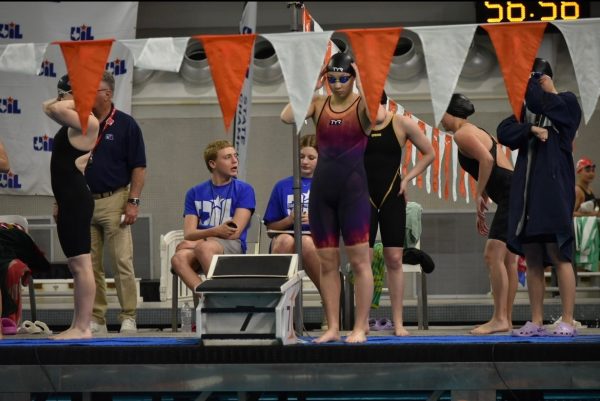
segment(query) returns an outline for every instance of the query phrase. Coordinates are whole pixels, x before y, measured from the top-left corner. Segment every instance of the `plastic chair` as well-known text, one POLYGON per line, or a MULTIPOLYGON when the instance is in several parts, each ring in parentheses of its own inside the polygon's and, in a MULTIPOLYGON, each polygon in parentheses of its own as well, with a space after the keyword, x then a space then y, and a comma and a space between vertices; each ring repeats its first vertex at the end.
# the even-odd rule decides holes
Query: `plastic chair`
MULTIPOLYGON (((0 222, 8 223, 13 224, 17 224, 21 226, 28 232, 29 224, 28 226, 28 221, 24 216, 18 215, 0 215, 0 222)), ((35 289, 33 277, 30 277, 28 288, 29 293, 30 307, 31 321, 37 321, 37 312, 35 296, 35 289)))
MULTIPOLYGON (((416 287, 417 309, 418 330, 428 330, 429 326, 428 315, 428 308, 427 275, 419 264, 414 265, 403 263, 403 273, 413 273, 417 275, 416 287)), ((343 310, 345 324, 343 329, 350 330, 354 324, 354 286, 350 278, 351 268, 350 263, 345 264, 345 275, 343 276, 342 287, 346 294, 341 307, 343 310)), ((383 291, 385 294, 389 294, 388 288, 384 288, 383 291)), ((415 248, 420 249, 420 241, 416 244, 415 248)))
MULTIPOLYGON (((423 270, 420 264, 409 264, 403 259, 403 272, 416 274, 417 321, 419 330, 428 330, 429 326, 428 313, 428 300, 427 281, 426 274, 423 270)), ((405 244, 404 249, 409 248, 415 248, 420 249, 422 206, 415 202, 408 202, 406 209, 407 214, 405 244)), ((341 307, 344 317, 344 329, 350 330, 354 324, 354 287, 350 279, 351 266, 348 262, 345 266, 344 279, 342 282, 342 286, 346 293, 341 307)), ((384 293, 389 293, 388 289, 384 287, 384 293)))

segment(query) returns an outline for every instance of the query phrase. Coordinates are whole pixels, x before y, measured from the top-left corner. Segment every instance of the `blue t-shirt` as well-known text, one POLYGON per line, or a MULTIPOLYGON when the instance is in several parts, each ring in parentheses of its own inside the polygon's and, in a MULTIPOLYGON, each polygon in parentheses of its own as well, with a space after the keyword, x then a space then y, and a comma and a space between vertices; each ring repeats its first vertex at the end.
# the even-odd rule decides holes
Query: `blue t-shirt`
MULTIPOLYGON (((292 213, 294 207, 293 184, 293 175, 277 182, 273 188, 263 219, 266 224, 278 221, 286 217, 292 213)), ((306 178, 302 177, 301 182, 302 189, 301 194, 302 213, 308 213, 309 200, 312 178, 306 178)), ((310 231, 309 224, 303 224, 302 231, 310 231)), ((290 225, 288 229, 292 229, 294 225, 290 225)))
MULTIPOLYGON (((233 179, 230 183, 220 186, 216 186, 209 180, 192 187, 186 194, 184 208, 184 217, 187 215, 196 215, 198 218, 198 229, 205 229, 217 226, 230 219, 234 216, 236 209, 241 208, 249 209, 253 213, 256 207, 255 192, 251 185, 237 179, 233 179)), ((250 224, 248 224, 242 233, 240 237, 243 253, 246 253, 246 237, 250 224)))
POLYGON ((92 160, 86 169, 85 174, 86 180, 92 193, 101 193, 111 191, 125 186, 130 183, 132 170, 137 167, 146 167, 145 147, 140 127, 131 116, 116 109, 112 124, 108 124, 110 115, 105 121, 101 122, 99 131, 101 139, 94 151, 92 160))

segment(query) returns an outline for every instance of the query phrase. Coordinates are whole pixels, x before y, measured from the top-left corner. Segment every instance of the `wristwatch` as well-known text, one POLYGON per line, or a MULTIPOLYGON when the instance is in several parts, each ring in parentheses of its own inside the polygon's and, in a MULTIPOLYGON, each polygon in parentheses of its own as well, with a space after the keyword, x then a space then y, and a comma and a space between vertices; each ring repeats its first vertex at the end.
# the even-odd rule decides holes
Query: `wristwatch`
POLYGON ((133 205, 138 206, 140 205, 140 198, 131 198, 127 199, 127 201, 128 203, 133 205))

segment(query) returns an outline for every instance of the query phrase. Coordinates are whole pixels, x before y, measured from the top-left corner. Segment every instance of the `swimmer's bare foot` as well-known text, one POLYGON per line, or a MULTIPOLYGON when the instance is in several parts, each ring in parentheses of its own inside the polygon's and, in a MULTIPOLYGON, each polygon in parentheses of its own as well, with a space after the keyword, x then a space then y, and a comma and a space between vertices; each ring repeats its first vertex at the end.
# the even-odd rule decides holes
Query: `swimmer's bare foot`
POLYGON ((317 339, 313 340, 313 343, 324 343, 331 342, 340 341, 341 339, 339 332, 337 329, 328 329, 324 334, 317 339))
POLYGON ((488 322, 481 325, 470 331, 471 334, 478 335, 486 335, 495 333, 500 332, 506 332, 510 330, 511 326, 508 322, 504 321, 500 321, 492 319, 488 322))
POLYGON ((408 336, 410 335, 408 331, 401 325, 402 326, 397 326, 395 325, 394 331, 395 336, 408 336))
POLYGON ((366 332, 366 330, 358 329, 354 329, 346 338, 345 342, 348 343, 363 343, 367 341, 366 332))
POLYGON ((85 330, 81 330, 77 328, 73 327, 56 335, 48 338, 56 340, 79 339, 92 339, 92 334, 90 329, 85 330))

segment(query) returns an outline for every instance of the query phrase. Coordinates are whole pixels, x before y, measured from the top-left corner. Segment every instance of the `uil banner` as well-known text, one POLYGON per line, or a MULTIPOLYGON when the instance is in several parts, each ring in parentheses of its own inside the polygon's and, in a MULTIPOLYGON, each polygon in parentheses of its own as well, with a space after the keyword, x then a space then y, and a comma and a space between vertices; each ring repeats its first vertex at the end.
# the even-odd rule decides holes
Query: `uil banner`
MULTIPOLYGON (((56 96, 56 82, 67 71, 59 45, 48 45, 40 66, 28 70, 38 71, 38 75, 12 72, 0 72, 0 137, 8 153, 11 169, 8 173, 0 173, 0 195, 52 195, 49 167, 54 135, 60 127, 43 114, 41 106, 43 101, 56 96)), ((0 3, 0 44, 39 43, 104 39, 131 39, 135 37, 135 28, 137 17, 137 2, 36 2, 32 3, 0 3)), ((119 109, 130 114, 131 106, 133 60, 131 52, 123 45, 115 41, 106 65, 106 70, 114 74, 115 81, 114 104, 119 109)))

